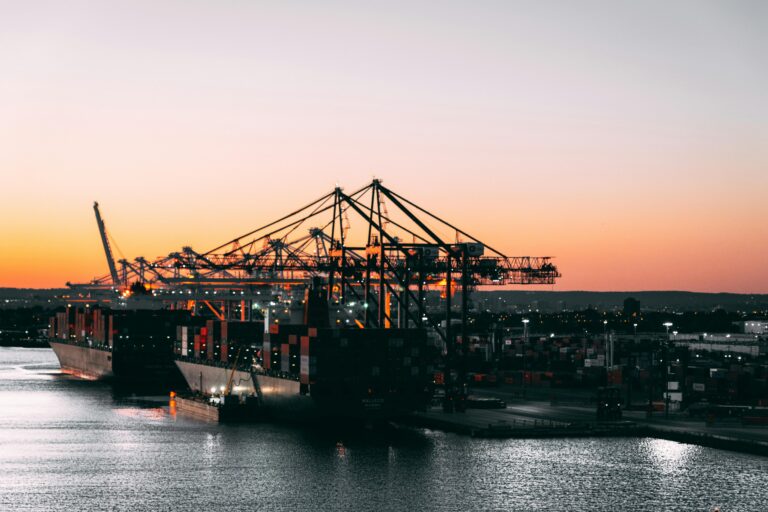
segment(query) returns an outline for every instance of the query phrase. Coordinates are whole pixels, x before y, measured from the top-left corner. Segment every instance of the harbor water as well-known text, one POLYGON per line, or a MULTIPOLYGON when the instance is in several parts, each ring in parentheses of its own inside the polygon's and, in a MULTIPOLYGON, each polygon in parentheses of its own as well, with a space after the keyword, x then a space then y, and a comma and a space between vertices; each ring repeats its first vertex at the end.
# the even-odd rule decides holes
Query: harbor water
POLYGON ((249 425, 221 425, 201 422, 176 415, 168 405, 167 396, 150 396, 117 390, 101 382, 79 380, 60 373, 57 360, 50 349, 0 348, 0 511, 143 510, 215 511, 252 510, 442 510, 578 510, 601 511, 628 510, 765 510, 768 494, 768 459, 760 457, 647 438, 511 440, 476 439, 432 431, 401 428, 339 431, 265 423, 249 425))

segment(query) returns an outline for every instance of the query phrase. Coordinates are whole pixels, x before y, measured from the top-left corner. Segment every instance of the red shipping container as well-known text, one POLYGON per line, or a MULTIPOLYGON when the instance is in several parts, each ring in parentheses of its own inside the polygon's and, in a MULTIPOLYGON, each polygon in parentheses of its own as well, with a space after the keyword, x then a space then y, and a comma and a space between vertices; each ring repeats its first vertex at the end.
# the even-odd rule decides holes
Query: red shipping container
POLYGON ((205 327, 201 327, 199 331, 198 337, 200 346, 200 351, 197 357, 204 357, 207 353, 207 348, 208 344, 207 343, 208 329, 205 327))
POLYGON ((290 372, 290 345, 284 342, 281 346, 281 372, 290 372))
POLYGON ((272 351, 271 350, 271 342, 269 338, 269 334, 266 334, 263 343, 263 351, 262 349, 263 357, 263 361, 262 365, 265 370, 270 370, 271 368, 272 351))
POLYGON ((213 320, 208 320, 206 323, 206 355, 209 360, 214 360, 214 324, 213 320))
POLYGON ((307 336, 301 336, 300 341, 300 384, 309 384, 309 344, 310 338, 307 336))

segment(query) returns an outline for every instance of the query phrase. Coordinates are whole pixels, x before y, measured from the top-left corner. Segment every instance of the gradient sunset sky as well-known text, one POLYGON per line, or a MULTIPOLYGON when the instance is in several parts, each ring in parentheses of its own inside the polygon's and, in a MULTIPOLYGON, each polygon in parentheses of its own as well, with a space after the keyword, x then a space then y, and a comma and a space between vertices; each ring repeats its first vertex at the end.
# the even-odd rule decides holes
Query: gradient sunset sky
POLYGON ((91 206, 98 199, 112 236, 126 258, 162 256, 185 245, 206 250, 328 192, 338 183, 350 191, 376 178, 510 255, 552 255, 564 275, 554 289, 768 292, 768 1, 601 1, 355 2, 161 1, 0 1, 0 3, 0 286, 59 287, 67 281, 85 281, 107 272, 91 206))

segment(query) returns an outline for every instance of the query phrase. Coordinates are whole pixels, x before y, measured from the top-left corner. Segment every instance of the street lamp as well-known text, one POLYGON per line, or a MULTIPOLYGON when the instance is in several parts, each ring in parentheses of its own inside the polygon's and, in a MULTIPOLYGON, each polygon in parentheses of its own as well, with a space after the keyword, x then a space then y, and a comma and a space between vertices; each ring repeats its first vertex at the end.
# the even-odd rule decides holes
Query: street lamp
POLYGON ((669 334, 669 330, 673 323, 671 322, 666 322, 662 325, 666 328, 667 339, 667 343, 665 344, 664 357, 665 379, 665 418, 669 418, 669 407, 670 403, 669 384, 669 361, 667 361, 668 357, 669 334))
POLYGON ((523 361, 522 382, 522 386, 525 394, 526 380, 526 354, 528 339, 528 325, 530 320, 526 318, 522 318, 523 327, 524 331, 523 332, 524 343, 523 344, 523 361))
MULTIPOLYGON (((629 359, 630 365, 628 369, 631 369, 631 373, 629 378, 627 382, 627 402, 628 406, 632 404, 632 386, 636 375, 638 370, 636 361, 630 353, 629 359)), ((634 335, 634 342, 633 351, 637 349, 637 332, 638 322, 633 323, 634 335)))

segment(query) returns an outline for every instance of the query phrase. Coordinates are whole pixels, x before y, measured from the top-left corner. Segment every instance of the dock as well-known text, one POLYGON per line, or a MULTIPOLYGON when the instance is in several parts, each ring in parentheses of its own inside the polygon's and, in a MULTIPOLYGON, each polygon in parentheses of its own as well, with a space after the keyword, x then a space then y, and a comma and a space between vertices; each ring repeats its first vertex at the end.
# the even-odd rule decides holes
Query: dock
POLYGON ((475 437, 490 438, 548 438, 610 436, 643 436, 647 430, 642 426, 630 421, 593 423, 560 421, 552 419, 532 418, 511 414, 507 410, 469 409, 465 412, 444 413, 440 407, 433 407, 427 411, 415 413, 399 422, 404 425, 437 430, 475 437))
POLYGON ((436 430, 479 438, 518 439, 596 437, 648 437, 764 456, 768 456, 768 429, 760 427, 746 428, 735 425, 708 426, 704 424, 676 420, 668 421, 659 418, 648 419, 636 414, 625 414, 625 421, 598 421, 584 409, 582 414, 576 414, 574 408, 550 406, 540 404, 520 403, 501 409, 469 409, 464 412, 445 413, 440 407, 433 407, 425 411, 416 413, 398 422, 404 426, 436 430))

